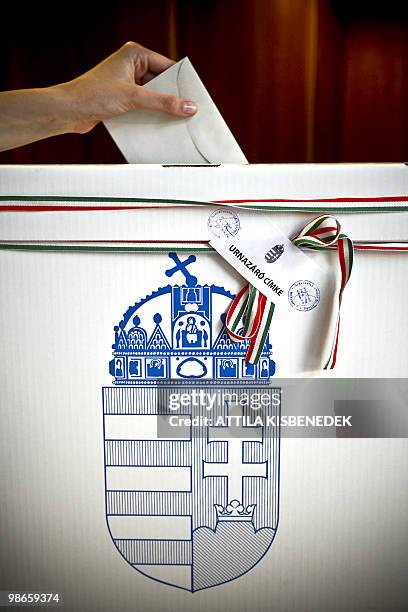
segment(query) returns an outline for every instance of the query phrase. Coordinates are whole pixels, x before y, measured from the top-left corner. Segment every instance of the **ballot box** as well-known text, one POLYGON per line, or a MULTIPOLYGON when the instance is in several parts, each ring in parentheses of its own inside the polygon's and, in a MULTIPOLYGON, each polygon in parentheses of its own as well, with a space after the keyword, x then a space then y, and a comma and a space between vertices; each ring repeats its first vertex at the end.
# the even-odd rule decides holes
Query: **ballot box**
MULTIPOLYGON (((73 332, 69 325, 74 301, 76 317, 98 298, 97 317, 87 318, 87 332, 80 331, 83 342, 95 342, 92 332, 97 332, 98 342, 105 338, 105 350, 100 346, 99 357, 115 342, 123 344, 132 326, 147 340, 140 344, 135 340, 134 349, 149 346, 150 358, 132 362, 117 352, 109 375, 128 381, 145 378, 268 378, 272 375, 321 374, 323 361, 309 358, 314 351, 319 355, 321 340, 334 331, 326 326, 321 305, 300 311, 300 327, 308 327, 312 340, 299 347, 301 331, 294 338, 291 325, 274 318, 263 351, 263 360, 254 368, 245 366, 246 343, 231 340, 222 321, 232 297, 249 281, 207 243, 213 238, 212 224, 225 221, 231 234, 250 216, 259 240, 268 240, 271 230, 266 223, 270 220, 288 239, 317 216, 330 213, 355 244, 353 270, 342 297, 341 324, 334 375, 355 377, 372 376, 406 376, 408 357, 404 340, 406 290, 404 243, 408 235, 407 194, 408 172, 405 165, 384 165, 284 165, 180 167, 142 166, 2 167, 1 172, 2 222, 0 227, 3 265, 10 271, 12 285, 5 293, 13 300, 13 292, 32 283, 23 293, 31 304, 34 299, 50 304, 49 298, 63 300, 71 312, 63 327, 70 336, 73 332), (159 341, 152 333, 158 333, 169 352, 159 364, 152 347, 159 341), (184 317, 177 326, 173 316, 184 317), (196 357, 208 355, 206 363, 196 357), (383 250, 376 250, 377 243, 382 243, 383 250), (36 273, 43 279, 35 284, 36 273), (119 326, 113 337, 113 326, 119 326)), ((334 251, 315 252, 302 250, 337 274, 334 251)), ((51 317, 65 316, 63 304, 51 317)), ((338 305, 330 302, 327 308, 337 315, 338 305)), ((37 316, 45 312, 38 303, 37 316)), ((269 262, 265 270, 277 270, 269 262)), ((3 272, 3 287, 8 279, 3 272)))
MULTIPOLYGON (((21 584, 40 582, 48 589, 65 591, 65 609, 128 608, 135 598, 158 609, 166 599, 173 608, 191 610, 191 592, 200 592, 202 607, 234 605, 236 611, 269 604, 281 610, 297 609, 307 592, 308 610, 330 609, 334 591, 341 609, 351 609, 350 591, 368 608, 376 598, 376 567, 369 567, 362 582, 355 582, 361 549, 388 559, 406 557, 406 546, 395 544, 408 501, 403 481, 406 470, 406 440, 282 440, 283 454, 279 465, 280 428, 272 418, 269 431, 252 423, 258 438, 241 432, 237 439, 202 421, 195 437, 190 422, 177 435, 161 429, 158 417, 172 414, 166 403, 172 393, 185 392, 188 397, 181 414, 192 418, 192 390, 279 393, 277 378, 332 379, 404 379, 408 370, 407 282, 408 240, 408 169, 405 164, 335 165, 232 165, 194 166, 4 166, 0 168, 0 235, 2 407, 1 461, 6 474, 3 513, 7 529, 5 553, 12 567, 20 566, 21 584), (320 250, 301 243, 299 249, 331 283, 329 292, 295 265, 285 271, 292 281, 281 289, 286 308, 297 320, 281 317, 278 303, 258 338, 256 358, 249 358, 250 331, 257 314, 255 301, 231 333, 232 305, 251 279, 214 247, 214 240, 227 237, 236 260, 252 242, 270 243, 259 266, 244 265, 274 290, 278 267, 290 243, 309 226, 308 239, 326 235, 312 224, 324 216, 351 247, 348 283, 337 242, 320 250), (231 243, 248 224, 256 228, 239 243, 231 243), (346 505, 341 522, 331 520, 340 503, 346 505), (387 541, 380 526, 385 524, 391 537, 387 541), (372 502, 384 494, 383 505, 372 502)), ((279 405, 271 401, 270 418, 279 416, 279 405)), ((399 580, 399 569, 390 562, 394 580, 399 580)))

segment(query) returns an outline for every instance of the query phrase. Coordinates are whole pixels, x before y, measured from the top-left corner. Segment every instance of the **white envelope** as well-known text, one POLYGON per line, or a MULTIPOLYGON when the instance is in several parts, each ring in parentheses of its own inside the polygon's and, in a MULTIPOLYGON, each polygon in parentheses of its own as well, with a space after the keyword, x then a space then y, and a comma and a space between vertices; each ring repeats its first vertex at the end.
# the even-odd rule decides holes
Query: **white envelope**
POLYGON ((199 108, 195 116, 184 119, 170 116, 161 112, 141 109, 127 112, 104 122, 107 129, 126 159, 130 163, 195 164, 247 163, 247 160, 188 58, 184 58, 144 86, 155 91, 175 95, 195 102, 199 108))

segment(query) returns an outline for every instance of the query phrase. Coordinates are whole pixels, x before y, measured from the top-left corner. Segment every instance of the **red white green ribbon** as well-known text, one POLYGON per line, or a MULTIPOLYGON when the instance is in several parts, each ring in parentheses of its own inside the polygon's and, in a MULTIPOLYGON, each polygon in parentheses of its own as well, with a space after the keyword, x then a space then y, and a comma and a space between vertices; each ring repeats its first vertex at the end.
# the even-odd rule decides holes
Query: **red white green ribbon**
POLYGON ((256 364, 260 359, 271 324, 275 306, 273 302, 269 299, 251 284, 246 284, 233 300, 228 310, 226 320, 226 326, 228 333, 232 340, 239 341, 250 340, 245 360, 249 363, 256 364), (236 330, 243 328, 240 333, 236 330))
MULTIPOLYGON (((113 254, 128 253, 166 253, 170 251, 194 253, 218 254, 209 243, 210 240, 108 240, 25 240, 0 240, 0 250, 44 251, 49 252, 78 252, 101 253, 108 252, 113 254)), ((377 252, 403 252, 408 253, 408 241, 369 241, 353 240, 354 251, 377 252)), ((327 245, 328 250, 336 249, 336 246, 327 245)))
POLYGON ((362 197, 351 197, 295 198, 254 198, 211 200, 205 201, 180 198, 137 197, 62 195, 36 195, 0 194, 0 212, 65 212, 131 210, 139 209, 208 206, 213 205, 264 211, 325 212, 330 211, 334 213, 408 212, 408 195, 401 195, 362 197))
MULTIPOLYGON (((255 364, 259 361, 269 332, 275 307, 274 303, 251 284, 246 284, 232 302, 228 311, 226 321, 226 326, 231 339, 238 341, 250 340, 246 358, 247 363, 255 364)), ((323 215, 316 218, 306 225, 292 240, 296 247, 317 250, 337 249, 341 278, 336 307, 338 312, 334 337, 329 355, 323 369, 331 369, 335 367, 337 353, 342 295, 351 273, 353 262, 353 242, 346 235, 342 234, 339 222, 330 215, 323 215)))

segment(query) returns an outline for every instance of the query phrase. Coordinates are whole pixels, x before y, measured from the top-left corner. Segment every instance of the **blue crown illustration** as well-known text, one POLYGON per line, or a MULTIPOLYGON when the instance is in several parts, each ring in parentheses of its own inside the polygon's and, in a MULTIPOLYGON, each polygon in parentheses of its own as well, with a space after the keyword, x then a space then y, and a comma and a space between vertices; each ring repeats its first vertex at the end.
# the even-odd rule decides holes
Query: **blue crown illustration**
POLYGON ((274 374, 275 365, 270 356, 271 345, 267 342, 258 365, 247 364, 245 360, 248 345, 248 341, 234 342, 228 335, 225 325, 225 311, 234 295, 218 285, 199 284, 197 278, 191 275, 185 266, 197 260, 192 254, 186 261, 181 261, 176 253, 168 253, 176 265, 164 273, 169 277, 181 271, 185 278, 185 284, 168 285, 159 289, 130 307, 114 330, 113 356, 109 369, 116 385, 137 385, 168 379, 222 379, 267 380, 274 374))

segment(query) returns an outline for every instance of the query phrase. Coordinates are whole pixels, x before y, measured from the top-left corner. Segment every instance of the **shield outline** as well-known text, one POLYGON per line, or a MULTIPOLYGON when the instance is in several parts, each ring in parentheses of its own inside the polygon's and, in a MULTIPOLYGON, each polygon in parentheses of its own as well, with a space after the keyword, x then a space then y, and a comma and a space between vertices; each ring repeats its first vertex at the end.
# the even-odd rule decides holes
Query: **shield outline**
MULTIPOLYGON (((142 570, 135 564, 131 563, 117 545, 109 524, 108 503, 107 474, 106 449, 105 424, 105 402, 104 393, 106 389, 117 389, 117 387, 102 387, 103 427, 104 455, 104 485, 105 507, 105 518, 108 531, 116 550, 132 569, 137 571, 144 576, 159 583, 193 594, 200 591, 224 585, 243 576, 254 569, 268 552, 275 539, 279 525, 280 513, 280 463, 281 443, 280 426, 281 404, 277 411, 278 422, 276 429, 277 451, 273 469, 276 485, 276 518, 273 529, 274 533, 268 545, 263 552, 252 565, 243 571, 226 580, 200 588, 194 590, 194 556, 192 551, 191 563, 184 565, 190 565, 191 587, 189 588, 156 577, 142 570)), ((199 381, 173 380, 169 379, 151 383, 143 386, 156 389, 160 387, 191 387, 201 386, 199 381)), ((271 385, 266 385, 264 381, 245 381, 236 380, 233 384, 239 387, 262 388, 263 390, 282 389, 271 385)), ((190 516, 190 539, 193 552, 193 535, 199 529, 205 529, 215 533, 216 529, 206 526, 192 527, 193 515, 177 515, 181 516, 190 516)), ((217 379, 210 381, 205 381, 205 387, 211 386, 215 388, 226 387, 228 382, 217 379)), ((192 467, 190 464, 190 490, 186 492, 192 494, 192 467)), ((254 534, 258 533, 262 528, 256 530, 254 526, 254 534)), ((158 563, 154 565, 168 565, 158 563)), ((186 417, 191 415, 186 413, 186 417)))

